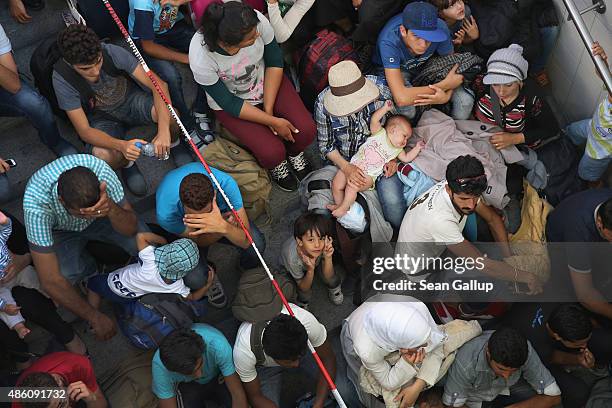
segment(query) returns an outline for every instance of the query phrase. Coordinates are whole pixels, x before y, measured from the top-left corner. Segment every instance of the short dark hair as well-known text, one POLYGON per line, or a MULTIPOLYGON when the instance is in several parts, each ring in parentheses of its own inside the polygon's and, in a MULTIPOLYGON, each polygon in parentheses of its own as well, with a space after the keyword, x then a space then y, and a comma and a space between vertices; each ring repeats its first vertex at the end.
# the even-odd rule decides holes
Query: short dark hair
POLYGON ((321 237, 330 235, 330 220, 324 215, 309 211, 299 216, 294 223, 294 238, 300 239, 309 231, 317 232, 321 237))
POLYGON ((587 339, 592 332, 593 327, 589 317, 582 308, 578 305, 572 303, 559 305, 550 315, 547 322, 550 329, 564 340, 569 341, 577 341, 587 339))
POLYGON ((160 358, 165 367, 169 370, 175 372, 185 375, 191 375, 194 371, 205 350, 205 344, 201 336, 191 329, 187 328, 182 328, 174 331, 167 335, 162 341, 159 348, 160 358))
POLYGON ((429 0, 429 2, 437 8, 438 12, 439 12, 448 8, 454 5, 455 3, 459 1, 460 0, 429 0))
POLYGON ((263 349, 267 355, 276 360, 287 360, 294 361, 299 359, 306 354, 308 337, 306 330, 300 321, 294 317, 283 313, 272 319, 264 331, 262 339, 263 349))
POLYGON ((65 206, 70 209, 78 209, 90 207, 97 203, 100 198, 100 182, 96 174, 89 168, 81 166, 77 166, 62 173, 59 178, 57 184, 57 191, 65 206))
MULTIPOLYGON (((33 372, 26 375, 23 379, 18 385, 19 387, 30 388, 43 388, 47 389, 52 388, 57 388, 58 385, 55 379, 50 373, 44 372, 33 372)), ((47 401, 40 401, 34 402, 20 402, 23 407, 34 408, 47 408, 51 402, 47 401)))
POLYGON ((81 24, 71 24, 58 35, 57 41, 61 55, 68 63, 73 65, 82 64, 92 64, 96 62, 100 55, 102 50, 100 40, 96 33, 90 28, 81 24))
POLYGON ((446 179, 450 188, 453 193, 464 193, 476 196, 480 195, 487 189, 487 179, 484 168, 480 160, 473 156, 469 155, 464 155, 456 158, 447 165, 446 172, 446 179))
POLYGON ((179 191, 180 199, 183 205, 199 212, 211 203, 214 197, 214 188, 209 178, 205 175, 201 173, 191 173, 181 180, 179 191))
POLYGON ((391 115, 386 121, 385 126, 393 125, 398 123, 399 122, 403 122, 408 124, 408 126, 412 126, 410 122, 406 117, 402 115, 397 114, 395 115, 391 115))
POLYGON ((497 363, 510 368, 518 368, 525 364, 528 356, 528 346, 527 339, 517 329, 510 327, 501 327, 494 332, 489 339, 488 344, 488 348, 491 359, 497 363))
POLYGON ((601 219, 604 228, 609 230, 612 229, 612 198, 610 198, 599 207, 597 214, 601 219))
POLYGON ((218 2, 214 2, 208 6, 202 16, 199 30, 202 34, 207 47, 212 51, 216 50, 220 41, 228 45, 233 46, 237 45, 243 41, 245 36, 259 23, 259 19, 254 9, 250 6, 237 1, 230 1, 225 3, 218 2))

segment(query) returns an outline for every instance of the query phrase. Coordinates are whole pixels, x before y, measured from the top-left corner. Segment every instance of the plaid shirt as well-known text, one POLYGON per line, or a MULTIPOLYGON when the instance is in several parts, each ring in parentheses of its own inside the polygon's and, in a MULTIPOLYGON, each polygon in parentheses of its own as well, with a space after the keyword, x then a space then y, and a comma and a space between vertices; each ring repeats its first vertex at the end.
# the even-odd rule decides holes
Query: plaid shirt
MULTIPOLYGON (((392 96, 384 78, 370 75, 365 76, 371 81, 380 89, 380 97, 375 101, 367 105, 361 110, 355 113, 345 116, 339 117, 333 116, 327 112, 323 104, 323 98, 326 93, 331 91, 328 87, 320 93, 315 104, 315 120, 317 124, 317 128, 319 149, 324 160, 327 160, 327 156, 330 152, 337 151, 347 160, 351 158, 370 135, 370 120, 373 113, 384 105, 385 100, 392 100, 392 96)), ((393 110, 392 113, 398 113, 393 110)))
POLYGON ((76 217, 69 214, 60 201, 57 190, 57 183, 60 175, 66 171, 79 166, 87 167, 94 172, 99 180, 107 183, 106 191, 110 199, 121 205, 124 198, 123 188, 117 176, 107 163, 91 155, 80 154, 61 157, 38 170, 29 180, 23 197, 24 218, 27 236, 31 249, 41 252, 51 252, 54 243, 53 238, 53 230, 58 230, 80 232, 87 228, 95 220, 76 217))

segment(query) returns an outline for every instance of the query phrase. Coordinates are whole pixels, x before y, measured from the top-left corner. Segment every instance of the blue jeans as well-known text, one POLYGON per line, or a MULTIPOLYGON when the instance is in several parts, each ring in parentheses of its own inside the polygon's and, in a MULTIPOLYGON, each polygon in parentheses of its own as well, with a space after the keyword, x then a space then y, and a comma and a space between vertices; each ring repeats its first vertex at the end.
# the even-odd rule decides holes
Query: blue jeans
POLYGON ((396 174, 391 177, 387 178, 383 176, 378 181, 376 185, 376 189, 382 208, 384 217, 392 226, 396 232, 400 228, 404 215, 407 209, 407 205, 405 201, 403 193, 404 185, 396 174))
MULTIPOLYGON (((606 171, 612 159, 612 157, 597 159, 590 157, 585 150, 578 167, 578 174, 580 178, 586 181, 599 181, 606 171)), ((588 138, 591 137, 591 119, 585 119, 568 124, 565 129, 565 133, 575 145, 581 145, 587 142, 588 138)))
MULTIPOLYGON (((85 248, 89 241, 98 241, 118 246, 132 256, 136 256, 138 252, 136 241, 134 236, 125 236, 114 230, 108 218, 98 219, 81 232, 63 231, 53 231, 54 244, 53 249, 55 251, 59 264, 61 273, 69 282, 73 284, 96 274, 97 270, 96 260, 89 254, 85 248)), ((144 223, 139 223, 138 228, 139 231, 148 231, 148 227, 144 223)))
POLYGON ((24 81, 21 81, 21 88, 16 94, 12 94, 4 89, 0 87, 0 116, 17 117, 26 117, 37 130, 41 141, 58 155, 74 154, 78 153, 74 147, 69 144, 60 137, 56 122, 49 102, 37 91, 24 81))
MULTIPOLYGON (((450 100, 451 106, 451 115, 454 120, 464 120, 468 119, 472 111, 475 97, 472 92, 461 86, 454 90, 450 100)), ((412 74, 404 70, 401 71, 404 81, 406 87, 412 87, 411 80, 412 82, 412 74)), ((407 111, 399 112, 410 118, 415 117, 415 110, 414 106, 407 106, 400 108, 401 110, 412 109, 407 111)), ((384 68, 379 66, 374 69, 375 75, 385 77, 384 68)))
MULTIPOLYGON (((100 130, 117 139, 123 140, 135 138, 126 136, 126 128, 137 126, 153 124, 151 113, 154 103, 152 95, 134 85, 129 87, 125 101, 110 113, 99 112, 95 112, 89 120, 91 127, 100 130)), ((86 146, 86 152, 91 153, 93 146, 88 144, 86 146)))
MULTIPOLYGON (((184 98, 182 86, 182 78, 179 71, 171 61, 154 58, 145 54, 145 60, 152 70, 162 79, 167 82, 173 106, 177 109, 184 124, 189 131, 194 125, 184 98)), ((180 21, 174 25, 172 29, 160 35, 156 35, 154 42, 165 47, 171 48, 183 53, 188 53, 191 40, 196 31, 184 21, 180 21)), ((195 112, 205 113, 208 109, 204 92, 199 85, 197 87, 197 93, 193 109, 195 112)))
POLYGON ((451 99, 451 117, 456 120, 467 120, 472 112, 475 99, 474 93, 463 86, 460 86, 454 90, 451 99))
POLYGON ((541 39, 541 43, 542 47, 541 52, 537 59, 531 64, 529 71, 533 73, 538 73, 544 70, 555 45, 559 32, 559 26, 552 26, 548 27, 543 27, 539 28, 541 39))

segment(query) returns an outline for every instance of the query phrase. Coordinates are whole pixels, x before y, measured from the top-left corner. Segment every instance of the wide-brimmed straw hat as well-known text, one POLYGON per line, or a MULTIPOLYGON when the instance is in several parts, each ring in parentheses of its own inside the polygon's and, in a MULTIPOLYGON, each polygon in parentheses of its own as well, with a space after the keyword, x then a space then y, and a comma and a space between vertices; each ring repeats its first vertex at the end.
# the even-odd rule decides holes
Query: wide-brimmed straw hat
POLYGON ((355 62, 347 60, 333 65, 330 69, 328 74, 329 90, 323 97, 323 103, 326 110, 333 116, 346 116, 359 111, 372 102, 379 98, 380 92, 377 86, 371 81, 363 76, 355 62))

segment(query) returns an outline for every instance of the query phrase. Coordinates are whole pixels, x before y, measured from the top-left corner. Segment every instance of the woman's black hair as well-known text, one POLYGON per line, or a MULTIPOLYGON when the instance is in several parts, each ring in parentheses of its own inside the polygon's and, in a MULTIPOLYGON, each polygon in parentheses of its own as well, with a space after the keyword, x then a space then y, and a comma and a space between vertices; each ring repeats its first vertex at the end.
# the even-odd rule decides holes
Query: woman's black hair
POLYGON ((259 22, 258 16, 253 8, 247 5, 237 1, 230 1, 226 3, 220 3, 214 2, 210 4, 202 16, 199 30, 202 34, 204 38, 204 43, 208 46, 209 50, 214 51, 221 42, 230 46, 235 46, 244 40, 245 35, 251 31, 259 22))

